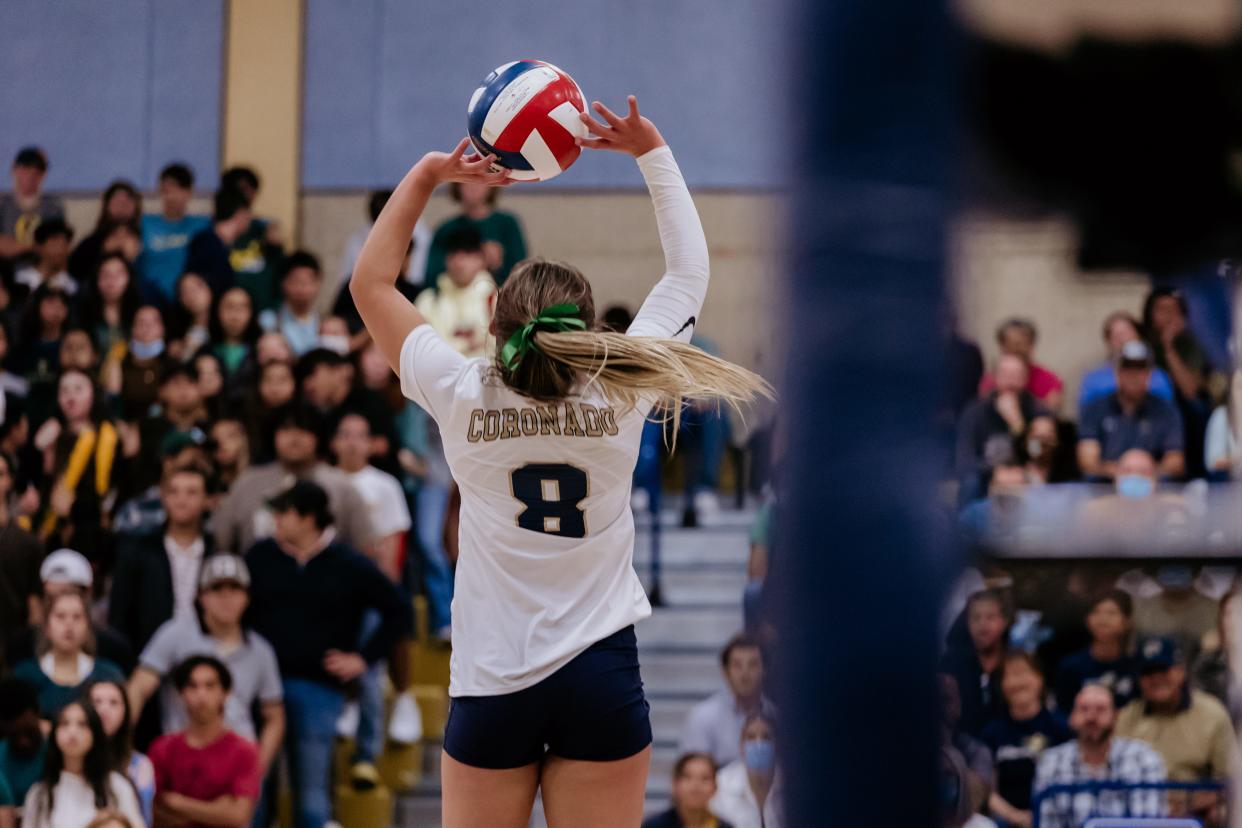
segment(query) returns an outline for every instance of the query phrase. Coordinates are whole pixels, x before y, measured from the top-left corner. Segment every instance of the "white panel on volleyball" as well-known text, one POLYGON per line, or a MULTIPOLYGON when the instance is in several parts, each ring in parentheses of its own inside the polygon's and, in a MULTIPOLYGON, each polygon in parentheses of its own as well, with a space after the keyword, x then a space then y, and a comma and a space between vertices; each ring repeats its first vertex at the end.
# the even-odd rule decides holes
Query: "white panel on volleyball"
POLYGON ((525 72, 509 83, 494 100, 485 118, 481 132, 483 140, 493 146, 502 132, 528 102, 548 85, 558 79, 556 72, 549 68, 541 66, 525 72))
POLYGON ((523 144, 521 151, 522 156, 530 163, 538 180, 545 181, 560 174, 562 170, 557 160, 538 130, 532 130, 523 144))
POLYGON ((579 119, 580 111, 570 101, 565 101, 549 112, 547 116, 563 127, 572 135, 576 137, 586 137, 587 133, 586 125, 579 119))

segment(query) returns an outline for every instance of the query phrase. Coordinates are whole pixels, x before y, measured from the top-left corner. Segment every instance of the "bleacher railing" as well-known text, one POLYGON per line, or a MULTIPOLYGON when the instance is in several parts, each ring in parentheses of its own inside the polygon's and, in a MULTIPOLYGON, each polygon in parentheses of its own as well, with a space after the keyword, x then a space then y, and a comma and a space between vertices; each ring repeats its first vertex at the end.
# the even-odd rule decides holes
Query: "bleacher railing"
MULTIPOLYGON (((1085 793, 1094 797, 1093 811, 1083 822, 1066 823, 1057 819, 1054 824, 1068 828, 1100 828, 1107 826, 1122 828, 1198 828, 1201 824, 1198 820, 1163 816, 1149 813, 1130 814, 1131 794, 1144 791, 1185 792, 1209 791, 1224 793, 1227 789, 1227 780, 1205 780, 1190 782, 1178 782, 1174 781, 1133 783, 1100 780, 1051 785, 1036 792, 1032 802, 1033 821, 1032 828, 1048 827, 1042 820, 1043 804, 1056 796, 1069 796, 1070 813, 1072 817, 1074 798, 1085 793), (1097 812, 1101 805, 1100 793, 1117 794, 1105 798, 1109 811, 1097 812)), ((1167 809, 1167 801, 1162 803, 1161 810, 1167 809)))

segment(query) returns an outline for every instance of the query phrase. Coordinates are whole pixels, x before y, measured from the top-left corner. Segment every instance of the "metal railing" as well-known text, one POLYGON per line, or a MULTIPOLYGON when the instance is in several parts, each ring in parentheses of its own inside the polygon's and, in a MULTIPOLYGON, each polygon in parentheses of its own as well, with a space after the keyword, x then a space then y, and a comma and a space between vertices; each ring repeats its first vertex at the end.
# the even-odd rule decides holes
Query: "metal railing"
POLYGON ((1033 828, 1041 828, 1041 820, 1044 802, 1056 796, 1069 795, 1072 817, 1073 797, 1086 793, 1095 796, 1094 809, 1100 806, 1099 797, 1100 793, 1115 792, 1121 795, 1117 798, 1123 805, 1123 813, 1092 813, 1081 823, 1071 823, 1070 828, 1083 828, 1094 823, 1093 828, 1100 828, 1110 823, 1095 820, 1125 820, 1128 816, 1132 821, 1115 823, 1117 827, 1149 825, 1153 828, 1177 828, 1200 825, 1197 820, 1172 820, 1160 814, 1130 814, 1130 794, 1143 791, 1207 791, 1224 792, 1228 782, 1221 780, 1205 780, 1190 782, 1179 782, 1173 781, 1129 783, 1121 781, 1100 780, 1050 785, 1036 792, 1032 800, 1033 828), (1140 817, 1155 819, 1155 822, 1139 822, 1134 820, 1140 817))

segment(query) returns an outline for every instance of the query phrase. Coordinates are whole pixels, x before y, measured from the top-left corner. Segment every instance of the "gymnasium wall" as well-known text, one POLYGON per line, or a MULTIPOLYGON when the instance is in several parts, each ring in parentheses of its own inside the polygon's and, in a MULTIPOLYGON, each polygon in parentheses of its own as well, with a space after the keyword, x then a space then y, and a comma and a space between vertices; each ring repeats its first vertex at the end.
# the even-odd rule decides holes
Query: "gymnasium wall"
POLYGON ((39 144, 52 157, 48 186, 60 190, 97 190, 119 176, 151 187, 160 168, 172 158, 190 162, 202 181, 212 181, 218 174, 221 98, 223 0, 63 0, 5 0, 0 6, 0 103, 0 154, 5 172, 12 156, 22 145, 39 144))

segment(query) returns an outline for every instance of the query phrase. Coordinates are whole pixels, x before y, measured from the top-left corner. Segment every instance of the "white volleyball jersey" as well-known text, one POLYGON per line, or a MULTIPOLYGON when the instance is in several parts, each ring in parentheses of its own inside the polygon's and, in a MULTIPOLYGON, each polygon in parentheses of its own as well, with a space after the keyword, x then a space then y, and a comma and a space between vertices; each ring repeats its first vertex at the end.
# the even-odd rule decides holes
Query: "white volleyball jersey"
MULTIPOLYGON (((632 477, 648 405, 627 411, 610 403, 593 383, 559 403, 540 403, 505 387, 487 359, 465 359, 426 323, 408 334, 399 359, 403 394, 427 410, 439 426, 448 463, 461 492, 459 551, 453 609, 450 696, 487 696, 514 692, 538 683, 599 640, 651 614, 650 606, 632 564, 635 530, 629 503, 632 477)), ((637 159, 654 202, 667 271, 644 303, 628 333, 632 335, 690 338, 706 292, 708 269, 706 240, 685 183, 669 150, 663 146, 637 159)))

